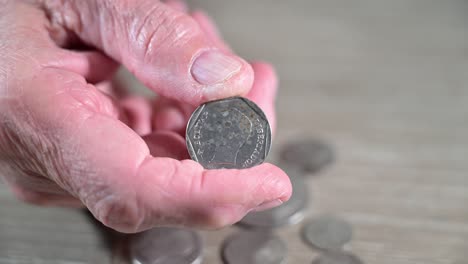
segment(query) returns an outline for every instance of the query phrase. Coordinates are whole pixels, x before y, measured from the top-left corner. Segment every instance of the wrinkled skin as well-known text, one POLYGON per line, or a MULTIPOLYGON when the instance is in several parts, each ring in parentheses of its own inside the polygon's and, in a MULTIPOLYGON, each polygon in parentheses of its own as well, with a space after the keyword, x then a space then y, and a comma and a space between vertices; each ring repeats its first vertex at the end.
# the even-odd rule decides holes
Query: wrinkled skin
POLYGON ((278 205, 291 197, 291 187, 288 177, 278 168, 268 163, 247 170, 205 170, 197 163, 188 159, 182 131, 192 110, 202 102, 237 95, 246 96, 260 105, 274 125, 273 104, 276 92, 276 77, 271 67, 264 63, 248 63, 234 54, 219 36, 214 24, 202 11, 189 13, 185 4, 179 1, 133 0, 32 0, 26 1, 0 0, 0 174, 18 198, 37 205, 86 206, 101 223, 122 232, 136 232, 160 225, 178 225, 206 228, 219 228, 236 222, 251 210, 260 210, 278 205), (138 79, 160 95, 155 101, 118 92, 110 79, 120 63, 126 66, 138 79))

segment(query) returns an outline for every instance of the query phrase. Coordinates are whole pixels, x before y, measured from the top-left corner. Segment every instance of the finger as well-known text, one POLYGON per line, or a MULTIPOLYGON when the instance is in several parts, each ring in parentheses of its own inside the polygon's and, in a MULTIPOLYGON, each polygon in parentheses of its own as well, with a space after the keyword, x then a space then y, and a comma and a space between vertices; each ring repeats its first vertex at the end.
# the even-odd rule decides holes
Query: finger
POLYGON ((100 82, 107 80, 113 75, 114 75, 118 68, 118 63, 100 52, 94 51, 78 51, 59 49, 57 49, 50 53, 57 54, 57 59, 52 61, 47 65, 50 66, 65 69, 81 75, 89 82, 94 84, 100 82))
POLYGON ((155 101, 154 106, 153 116, 152 118, 153 130, 158 131, 162 130, 169 131, 173 131, 183 135, 185 134, 185 128, 189 118, 195 107, 171 99, 160 97, 155 101))
POLYGON ((150 154, 155 157, 167 157, 179 160, 185 159, 189 158, 184 138, 178 134, 170 131, 157 131, 143 137, 150 150, 150 154))
POLYGON ((210 40, 219 48, 225 51, 229 51, 231 50, 229 46, 227 44, 222 38, 220 33, 216 25, 212 19, 205 13, 203 11, 197 10, 191 13, 191 15, 196 22, 197 20, 197 22, 202 29, 210 40))
POLYGON ((47 193, 47 194, 63 196, 69 193, 61 188, 53 181, 41 175, 35 175, 32 173, 27 174, 23 173, 14 173, 9 176, 5 177, 7 183, 12 186, 16 186, 20 188, 31 190, 42 193, 47 193))
POLYGON ((181 12, 187 13, 189 9, 187 4, 185 1, 175 0, 164 0, 166 1, 161 1, 172 8, 181 12))
POLYGON ((114 80, 106 80, 108 81, 101 82, 95 85, 96 89, 111 102, 116 113, 118 113, 115 117, 134 130, 138 135, 145 135, 151 133, 151 121, 152 109, 150 99, 140 96, 136 96, 122 93, 122 88, 118 82, 114 80))
POLYGON ((252 88, 247 97, 248 98, 258 104, 260 108, 264 111, 267 118, 273 131, 276 126, 275 105, 276 96, 277 92, 278 81, 277 76, 273 68, 270 64, 262 62, 253 62, 252 66, 254 70, 255 76, 254 84, 252 88))
POLYGON ((127 120, 126 124, 130 126, 137 134, 142 135, 146 135, 152 132, 152 128, 151 119, 152 113, 152 109, 151 104, 148 99, 144 98, 140 96, 133 96, 124 98, 120 101, 121 105, 123 111, 126 116, 127 120))
POLYGON ((101 111, 106 108, 99 105, 104 103, 96 99, 98 90, 88 84, 79 76, 72 73, 56 69, 45 69, 26 85, 35 85, 43 88, 40 95, 29 95, 24 102, 32 109, 31 114, 39 128, 36 133, 40 133, 41 142, 35 143, 42 145, 52 157, 45 155, 43 162, 48 165, 50 177, 62 187, 77 197, 88 207, 95 217, 106 225, 123 232, 135 232, 159 225, 180 225, 215 228, 234 223, 254 208, 277 205, 288 199, 291 194, 291 186, 287 175, 277 167, 267 164, 244 170, 217 170, 205 171, 200 164, 190 160, 179 161, 171 158, 160 158, 151 156, 147 145, 136 133, 115 118, 101 111), (87 99, 68 93, 73 90, 80 91, 91 99, 87 99), (83 100, 90 102, 85 107, 81 107, 83 100))
POLYGON ((253 78, 253 73, 249 64, 239 57, 216 47, 194 19, 188 15, 158 1, 150 0, 124 1, 95 1, 47 1, 45 6, 55 24, 60 24, 77 35, 85 42, 102 50, 109 56, 122 63, 140 80, 147 86, 164 96, 195 105, 199 104, 204 101, 222 98, 230 96, 246 94, 252 86, 253 78))
POLYGON ((106 81, 100 82, 96 84, 95 85, 96 88, 101 92, 113 98, 117 98, 117 96, 115 92, 114 86, 112 82, 113 81, 107 80, 106 81))
POLYGON ((156 112, 153 118, 153 126, 154 130, 158 131, 160 130, 165 131, 169 131, 182 132, 186 125, 187 121, 183 114, 178 107, 174 106, 166 106, 168 107, 161 108, 156 112))
POLYGON ((24 202, 36 205, 43 206, 58 206, 69 207, 80 208, 84 207, 80 200, 70 195, 53 194, 46 192, 41 192, 24 187, 19 186, 15 185, 9 185, 10 189, 18 199, 24 202))

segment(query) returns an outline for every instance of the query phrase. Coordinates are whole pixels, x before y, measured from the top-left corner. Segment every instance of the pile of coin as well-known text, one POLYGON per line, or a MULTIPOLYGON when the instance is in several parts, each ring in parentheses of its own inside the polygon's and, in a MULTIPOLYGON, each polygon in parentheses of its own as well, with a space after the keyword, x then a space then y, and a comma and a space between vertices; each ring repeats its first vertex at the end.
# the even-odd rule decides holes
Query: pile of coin
POLYGON ((311 263, 316 264, 361 264, 363 263, 358 257, 351 253, 344 251, 344 246, 352 239, 352 226, 345 220, 332 215, 323 215, 315 218, 302 227, 302 236, 303 240, 314 249, 319 250, 322 254, 311 263))
POLYGON ((287 256, 287 247, 285 242, 280 238, 271 232, 263 230, 254 230, 252 231, 242 231, 227 238, 224 243, 222 249, 222 258, 225 263, 235 264, 240 263, 246 264, 255 263, 269 264, 284 263, 287 256))
POLYGON ((195 231, 187 229, 164 227, 159 227, 143 232, 133 237, 130 246, 130 252, 132 256, 132 260, 133 264, 153 264, 157 263, 190 264, 201 264, 203 247, 201 236, 195 231))
MULTIPOLYGON (((289 176, 293 187, 293 193, 289 201, 275 208, 260 212, 249 213, 239 222, 239 226, 248 228, 226 239, 222 248, 222 256, 225 264, 252 264, 256 263, 275 264, 287 263, 287 243, 283 242, 280 237, 275 234, 275 229, 286 226, 298 224, 305 219, 310 193, 305 182, 306 176, 316 175, 334 161, 334 153, 330 145, 316 139, 302 139, 286 143, 280 150, 278 163, 289 176), (252 239, 255 235, 258 239, 252 239), (239 242, 243 241, 242 247, 239 242)), ((363 264, 362 260, 350 252, 344 251, 345 245, 352 239, 352 226, 345 220, 337 216, 327 214, 314 217, 304 224, 299 235, 302 236, 303 241, 314 251, 321 253, 317 258, 312 260, 312 264, 363 264)))
MULTIPOLYGON (((305 219, 310 194, 305 181, 305 175, 315 175, 334 161, 334 151, 327 143, 314 139, 306 139, 288 143, 281 148, 278 163, 290 177, 293 188, 293 193, 289 201, 275 208, 260 212, 253 212, 246 215, 238 224, 243 230, 226 238, 220 248, 222 260, 227 264, 282 264, 287 262, 287 244, 274 231, 278 228, 298 224, 305 219)), ((187 148, 192 159, 198 162, 207 169, 231 168, 240 169, 252 167, 264 162, 271 147, 271 131, 266 116, 256 104, 245 98, 234 97, 205 103, 195 110, 187 126, 186 136, 187 148)), ((130 250, 134 264, 152 264, 156 263, 191 264, 201 263, 203 245, 199 234, 193 230, 173 228, 156 228, 136 235, 131 241, 130 250)), ((362 264, 361 259, 342 249, 352 238, 352 226, 343 219, 332 215, 323 215, 310 219, 303 227, 300 236, 311 249, 321 251, 320 256, 312 261, 313 264, 362 264)))

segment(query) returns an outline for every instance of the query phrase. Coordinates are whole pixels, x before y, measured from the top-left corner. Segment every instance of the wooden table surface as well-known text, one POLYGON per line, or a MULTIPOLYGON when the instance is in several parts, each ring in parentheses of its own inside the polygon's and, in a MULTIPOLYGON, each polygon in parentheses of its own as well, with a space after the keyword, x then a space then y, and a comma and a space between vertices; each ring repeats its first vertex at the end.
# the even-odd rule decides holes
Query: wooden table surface
MULTIPOLYGON (((388 1, 362 0, 358 1, 340 0, 243 1, 196 0, 191 5, 207 10, 219 24, 224 36, 238 53, 247 58, 271 61, 277 68, 281 81, 278 108, 279 125, 272 158, 280 145, 296 137, 320 138, 333 145, 337 154, 337 162, 320 175, 306 178, 312 196, 306 218, 325 213, 333 213, 348 220, 354 226, 354 236, 348 248, 366 263, 393 264, 468 264, 468 2, 463 0, 398 0, 388 1)), ((28 206, 15 200, 4 185, 0 185, 0 263, 111 263, 112 255, 102 233, 83 211, 28 206)), ((318 253, 307 248, 299 239, 299 226, 278 229, 278 234, 288 243, 288 263, 310 263, 318 253)), ((219 246, 226 235, 237 231, 237 226, 214 232, 203 232, 206 245, 204 264, 220 263, 219 246)))

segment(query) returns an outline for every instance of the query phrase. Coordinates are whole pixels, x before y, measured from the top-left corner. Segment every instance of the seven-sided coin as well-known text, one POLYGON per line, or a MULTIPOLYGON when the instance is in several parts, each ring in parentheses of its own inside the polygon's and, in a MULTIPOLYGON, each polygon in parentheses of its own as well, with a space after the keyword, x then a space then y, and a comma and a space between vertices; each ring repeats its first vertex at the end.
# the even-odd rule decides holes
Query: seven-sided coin
POLYGON ((238 97, 232 97, 230 98, 207 102, 198 107, 192 115, 188 123, 186 131, 186 140, 189 153, 192 159, 200 163, 204 168, 209 169, 233 168, 237 169, 248 168, 262 163, 265 159, 270 149, 271 139, 271 133, 270 126, 266 117, 262 110, 254 103, 246 98, 238 97))
POLYGON ((227 238, 224 243, 222 254, 223 259, 226 264, 284 264, 287 254, 287 249, 286 245, 279 237, 268 231, 257 230, 248 232, 244 231, 227 238))
POLYGON ((203 246, 201 238, 199 234, 193 230, 176 228, 163 227, 159 228, 155 228, 138 234, 131 239, 130 250, 133 264, 197 264, 201 263, 203 246))
POLYGON ((342 249, 344 245, 350 241, 352 237, 352 228, 350 224, 346 221, 342 219, 332 215, 323 215, 313 219, 304 226, 302 230, 302 235, 304 240, 311 246, 317 249, 333 251, 337 251, 342 249))
POLYGON ((322 141, 315 139, 301 139, 287 143, 283 146, 280 152, 280 161, 290 166, 294 166, 302 170, 307 173, 315 173, 321 170, 333 162, 335 158, 333 148, 329 145, 322 141))
POLYGON ((313 260, 312 264, 363 264, 362 260, 356 256, 350 253, 344 252, 324 252, 324 253, 315 259, 313 260))

